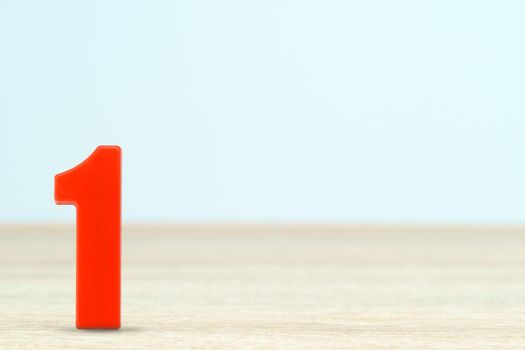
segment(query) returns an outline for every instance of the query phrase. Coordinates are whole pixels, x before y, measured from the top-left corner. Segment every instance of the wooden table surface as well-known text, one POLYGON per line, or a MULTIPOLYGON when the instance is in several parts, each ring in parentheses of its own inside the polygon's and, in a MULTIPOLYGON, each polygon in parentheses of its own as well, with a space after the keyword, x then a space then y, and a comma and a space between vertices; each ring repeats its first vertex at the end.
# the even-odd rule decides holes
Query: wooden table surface
POLYGON ((104 349, 411 349, 525 349, 525 228, 505 226, 478 227, 472 226, 248 226, 236 225, 182 226, 138 225, 124 227, 123 234, 122 329, 118 331, 79 331, 74 328, 74 272, 75 240, 73 227, 42 225, 26 226, 2 225, 0 232, 0 349, 104 349))

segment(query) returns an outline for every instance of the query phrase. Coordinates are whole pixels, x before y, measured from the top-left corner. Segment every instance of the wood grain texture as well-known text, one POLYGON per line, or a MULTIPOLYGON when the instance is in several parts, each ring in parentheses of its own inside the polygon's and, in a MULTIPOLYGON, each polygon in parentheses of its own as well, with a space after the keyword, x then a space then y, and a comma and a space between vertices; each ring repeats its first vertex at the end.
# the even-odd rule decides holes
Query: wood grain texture
POLYGON ((198 226, 128 226, 123 231, 122 329, 118 331, 79 331, 74 328, 74 257, 75 241, 73 228, 57 226, 3 226, 0 231, 0 349, 58 349, 67 348, 90 349, 329 349, 525 349, 525 231, 524 227, 426 226, 346 226, 342 225, 294 226, 252 226, 248 225, 198 226))

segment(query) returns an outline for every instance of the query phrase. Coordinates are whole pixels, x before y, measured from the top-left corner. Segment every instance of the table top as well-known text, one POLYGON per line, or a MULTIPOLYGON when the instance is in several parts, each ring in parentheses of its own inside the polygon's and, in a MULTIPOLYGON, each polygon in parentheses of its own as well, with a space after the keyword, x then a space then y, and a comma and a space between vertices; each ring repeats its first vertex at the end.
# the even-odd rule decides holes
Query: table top
POLYGON ((0 225, 0 349, 55 349, 72 347, 81 349, 126 348, 141 349, 322 349, 523 349, 525 345, 525 228, 517 226, 474 226, 274 225, 130 225, 123 228, 122 329, 117 331, 75 330, 74 325, 75 281, 75 236, 73 227, 53 225, 0 225))

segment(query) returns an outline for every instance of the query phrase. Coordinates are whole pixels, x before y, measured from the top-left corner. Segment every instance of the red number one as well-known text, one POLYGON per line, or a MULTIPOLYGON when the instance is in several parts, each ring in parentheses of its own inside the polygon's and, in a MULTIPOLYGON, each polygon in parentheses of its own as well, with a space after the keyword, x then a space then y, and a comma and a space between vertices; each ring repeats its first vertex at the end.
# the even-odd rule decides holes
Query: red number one
POLYGON ((116 329, 120 328, 120 284, 121 184, 121 149, 117 146, 99 146, 85 161, 73 168, 55 176, 55 200, 57 204, 73 204, 77 209, 76 240, 76 327, 80 329, 91 328, 97 328, 116 329))

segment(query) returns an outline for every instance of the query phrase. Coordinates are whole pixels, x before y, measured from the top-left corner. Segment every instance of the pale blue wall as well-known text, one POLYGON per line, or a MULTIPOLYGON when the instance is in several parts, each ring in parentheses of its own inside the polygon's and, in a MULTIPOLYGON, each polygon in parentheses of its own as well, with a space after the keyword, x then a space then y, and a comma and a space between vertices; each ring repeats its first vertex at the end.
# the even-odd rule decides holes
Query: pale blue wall
POLYGON ((120 144, 124 151, 124 216, 125 220, 394 221, 524 222, 525 212, 525 3, 521 1, 216 1, 0 1, 0 220, 72 220, 73 210, 53 205, 53 175, 79 163, 97 144, 120 144))

